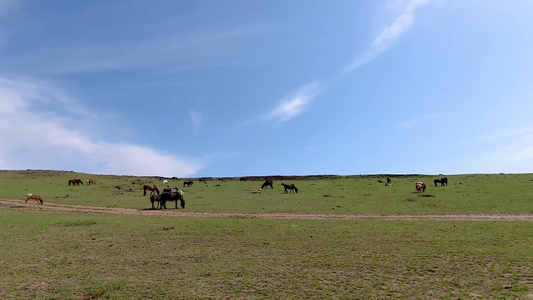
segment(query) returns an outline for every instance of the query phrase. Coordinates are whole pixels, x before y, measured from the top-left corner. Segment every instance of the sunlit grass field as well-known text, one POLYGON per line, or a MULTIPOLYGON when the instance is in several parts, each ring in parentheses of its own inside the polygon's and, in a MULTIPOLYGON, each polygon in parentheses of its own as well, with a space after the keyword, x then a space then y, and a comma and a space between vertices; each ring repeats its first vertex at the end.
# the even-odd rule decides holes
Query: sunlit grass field
MULTIPOLYGON (((0 299, 533 299, 533 222, 481 221, 281 220, 237 217, 225 218, 200 218, 44 212, 19 206, 0 205, 0 299)), ((196 182, 189 188, 182 188, 182 179, 170 183, 186 191, 187 211, 238 212, 276 212, 350 214, 532 214, 531 188, 533 174, 449 175, 449 187, 433 187, 432 180, 442 176, 416 176, 392 177, 393 185, 388 187, 379 182, 384 176, 352 176, 315 180, 311 178, 290 181, 298 186, 299 194, 284 194, 280 182, 274 181, 274 189, 255 194, 263 181, 208 181, 209 186, 196 182), (413 193, 415 181, 425 181, 429 186, 424 194, 413 193)), ((142 196, 142 183, 162 185, 159 179, 119 176, 105 176, 49 171, 0 171, 0 198, 22 199, 25 193, 40 193, 46 202, 145 209, 151 207, 147 196, 142 196), (67 186, 68 178, 96 179, 96 186, 67 186)))
MULTIPOLYGON (((505 174, 483 175, 448 175, 449 183, 448 187, 434 186, 432 181, 443 176, 435 175, 431 176, 423 175, 392 177, 392 186, 386 186, 377 180, 385 180, 385 176, 336 176, 331 179, 314 179, 310 177, 289 181, 298 187, 300 193, 284 194, 280 181, 274 181, 274 189, 267 189, 258 194, 251 193, 261 188, 263 181, 249 181, 229 180, 225 182, 216 179, 209 181, 207 185, 196 180, 192 187, 183 187, 183 180, 169 181, 169 185, 184 190, 188 211, 207 212, 238 212, 257 213, 280 212, 341 214, 490 214, 500 213, 516 214, 533 213, 533 174, 505 174), (425 193, 415 193, 414 183, 418 181, 425 181, 428 187, 425 193)), ((164 186, 161 179, 146 177, 93 175, 68 172, 42 171, 0 171, 0 198, 15 199, 24 199, 25 193, 33 193, 42 195, 46 202, 82 205, 133 208, 141 209, 151 207, 149 196, 143 196, 142 184, 156 184, 161 192, 164 186), (96 185, 68 186, 68 179, 80 178, 85 182, 88 178, 96 179, 96 185), (115 186, 123 187, 119 191, 115 186)))

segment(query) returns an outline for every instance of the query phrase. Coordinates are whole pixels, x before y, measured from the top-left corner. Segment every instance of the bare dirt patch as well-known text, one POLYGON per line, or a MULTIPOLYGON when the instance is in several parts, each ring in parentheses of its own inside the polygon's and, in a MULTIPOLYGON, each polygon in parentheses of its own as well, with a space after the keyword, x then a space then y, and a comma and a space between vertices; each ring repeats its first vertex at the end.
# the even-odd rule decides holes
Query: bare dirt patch
POLYGON ((471 214, 467 215, 370 215, 343 214, 339 215, 329 214, 307 214, 285 213, 267 213, 263 214, 233 213, 207 212, 192 212, 180 209, 155 210, 149 209, 136 209, 109 207, 103 207, 72 205, 49 203, 42 205, 31 203, 26 204, 24 200, 0 199, 0 205, 10 210, 39 211, 66 212, 98 213, 124 215, 137 215, 156 216, 179 217, 216 218, 249 218, 272 219, 327 220, 423 220, 446 221, 533 221, 533 215, 524 214, 519 215, 499 214, 492 215, 484 214, 475 215, 471 214))

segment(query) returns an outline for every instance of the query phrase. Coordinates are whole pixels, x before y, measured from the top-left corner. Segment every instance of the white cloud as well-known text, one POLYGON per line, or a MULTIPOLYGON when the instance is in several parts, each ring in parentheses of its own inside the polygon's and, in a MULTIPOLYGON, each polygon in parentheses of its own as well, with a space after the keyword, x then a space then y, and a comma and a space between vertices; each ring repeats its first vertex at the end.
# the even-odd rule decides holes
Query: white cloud
POLYGON ((154 175, 186 177, 199 171, 203 165, 191 160, 159 152, 151 148, 129 144, 113 143, 98 140, 99 133, 93 130, 99 126, 91 127, 91 124, 106 122, 88 113, 81 114, 88 109, 76 108, 75 101, 66 97, 51 86, 35 82, 0 79, 0 138, 2 145, 0 152, 0 169, 61 169, 103 174, 154 175), (88 128, 92 128, 93 136, 86 134, 88 128), (48 109, 42 104, 48 104, 55 109, 48 109))
POLYGON ((321 88, 318 83, 314 83, 303 86, 294 93, 282 99, 276 108, 275 108, 269 113, 263 116, 263 120, 267 121, 276 120, 278 125, 285 122, 289 121, 302 113, 308 109, 311 101, 316 97, 323 92, 323 88, 321 88))
POLYGON ((384 27, 379 34, 374 39, 369 50, 355 60, 346 70, 347 73, 352 72, 358 68, 370 62, 384 52, 412 26, 415 9, 427 3, 430 0, 409 0, 402 5, 402 13, 390 24, 384 27))

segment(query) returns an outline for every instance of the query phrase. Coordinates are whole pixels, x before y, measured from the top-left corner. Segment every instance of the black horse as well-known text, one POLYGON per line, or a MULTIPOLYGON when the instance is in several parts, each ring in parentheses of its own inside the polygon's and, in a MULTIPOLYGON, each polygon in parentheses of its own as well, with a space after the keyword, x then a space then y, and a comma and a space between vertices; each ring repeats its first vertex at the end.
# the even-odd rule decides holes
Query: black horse
POLYGON ((273 181, 269 179, 265 180, 265 181, 262 186, 261 189, 264 189, 270 187, 272 190, 273 188, 273 181))
POLYGON ((178 209, 177 202, 180 201, 180 204, 183 209, 185 208, 185 204, 184 195, 183 191, 182 191, 177 188, 165 188, 161 194, 160 207, 166 209, 166 202, 169 201, 175 201, 175 208, 178 209))
POLYGON ((437 186, 440 182, 441 186, 447 186, 448 182, 448 181, 447 177, 446 177, 439 179, 435 179, 434 181, 434 185, 437 186))
POLYGON ((298 188, 293 184, 287 184, 281 183, 281 184, 284 188, 284 193, 286 193, 293 192, 298 193, 298 188))
POLYGON ((183 187, 187 187, 186 186, 190 187, 192 186, 194 182, 191 180, 189 181, 184 181, 183 183, 183 187))

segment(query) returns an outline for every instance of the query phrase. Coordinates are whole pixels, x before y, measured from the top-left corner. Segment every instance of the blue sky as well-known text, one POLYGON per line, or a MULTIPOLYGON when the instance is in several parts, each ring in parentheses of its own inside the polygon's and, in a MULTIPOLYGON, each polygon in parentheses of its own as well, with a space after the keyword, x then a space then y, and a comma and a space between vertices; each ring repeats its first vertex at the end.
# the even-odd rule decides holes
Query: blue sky
POLYGON ((363 1, 182 1, 175 0, 67 1, 2 0, 0 10, 0 169, 51 169, 103 174, 193 177, 216 176, 340 174, 403 174, 528 173, 533 171, 533 9, 530 1, 389 0, 363 1))

